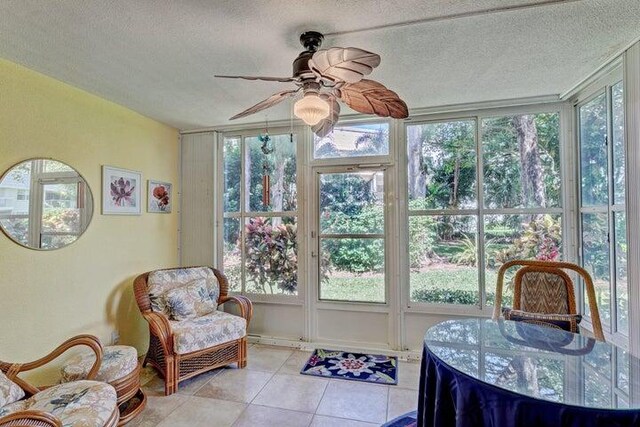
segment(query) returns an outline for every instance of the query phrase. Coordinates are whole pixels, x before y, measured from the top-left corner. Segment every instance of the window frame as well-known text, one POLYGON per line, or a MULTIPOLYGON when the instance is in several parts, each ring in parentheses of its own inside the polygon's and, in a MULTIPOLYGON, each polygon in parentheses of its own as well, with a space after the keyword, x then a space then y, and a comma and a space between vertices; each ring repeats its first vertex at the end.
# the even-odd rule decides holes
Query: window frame
MULTIPOLYGON (((616 203, 613 175, 614 171, 613 113, 612 90, 618 83, 623 83, 623 107, 626 111, 627 89, 621 61, 612 66, 611 70, 592 83, 572 98, 572 103, 575 127, 575 136, 574 141, 576 157, 576 235, 577 257, 579 265, 583 266, 582 214, 606 214, 609 250, 609 266, 610 318, 608 322, 602 322, 606 339, 626 348, 629 341, 629 335, 620 331, 618 327, 618 318, 616 261, 615 214, 625 213, 626 234, 627 242, 629 241, 629 230, 627 208, 629 187, 625 184, 625 204, 616 203), (581 186, 582 170, 580 158, 581 152, 581 130, 580 109, 584 106, 603 94, 605 99, 606 117, 607 159, 607 181, 608 201, 606 205, 602 204, 590 206, 583 206, 581 186)), ((625 155, 625 175, 628 175, 628 144, 626 132, 627 125, 626 121, 627 113, 623 111, 625 119, 624 145, 625 155)), ((630 328, 631 301, 630 282, 627 275, 627 294, 629 299, 628 310, 628 323, 630 328)), ((579 303, 583 307, 585 303, 585 295, 581 285, 578 295, 579 303)), ((585 310, 584 323, 591 328, 590 313, 585 310)))
POLYGON ((489 317, 494 307, 486 304, 487 285, 484 271, 485 259, 484 217, 488 215, 509 215, 542 213, 560 215, 562 219, 562 258, 570 261, 574 243, 569 237, 568 231, 575 226, 569 220, 568 210, 569 200, 567 179, 569 175, 568 148, 567 126, 570 119, 567 115, 567 111, 562 101, 537 104, 510 106, 444 113, 427 114, 420 116, 413 116, 401 123, 397 155, 398 160, 400 192, 401 196, 400 213, 403 242, 409 242, 408 230, 409 217, 419 215, 474 215, 477 219, 477 244, 479 303, 471 305, 421 302, 411 300, 410 274, 408 244, 402 250, 400 271, 401 283, 406 283, 402 290, 402 304, 405 312, 489 317), (559 130, 560 170, 560 206, 553 208, 511 208, 487 209, 484 205, 484 160, 482 146, 482 120, 496 117, 542 113, 557 113, 559 117, 559 130), (448 209, 409 211, 407 155, 406 139, 408 126, 459 120, 475 120, 476 124, 475 134, 476 156, 476 208, 452 210, 448 209))
POLYGON ((359 125, 379 123, 387 123, 389 131, 389 147, 388 154, 384 155, 351 156, 347 157, 337 157, 317 159, 314 157, 315 149, 315 137, 310 129, 307 131, 310 136, 310 147, 308 160, 311 166, 318 167, 351 166, 355 164, 387 164, 392 162, 397 138, 394 134, 395 127, 393 121, 388 118, 383 118, 374 116, 365 118, 361 117, 340 119, 335 126, 350 125, 359 125))
POLYGON ((354 167, 352 163, 348 165, 337 165, 314 167, 313 182, 318 200, 314 200, 318 210, 314 209, 308 213, 318 219, 317 230, 314 236, 315 242, 312 250, 318 255, 312 259, 317 260, 321 253, 322 239, 331 238, 332 234, 322 234, 319 219, 320 195, 321 184, 320 179, 321 175, 360 172, 368 171, 382 173, 384 186, 382 205, 384 218, 384 228, 382 233, 356 234, 343 233, 339 234, 340 238, 348 238, 352 235, 356 238, 375 239, 382 239, 384 248, 384 301, 344 300, 321 298, 322 290, 322 283, 318 267, 314 265, 317 275, 314 282, 310 283, 315 285, 315 304, 320 306, 343 305, 349 305, 390 308, 390 269, 392 269, 389 246, 389 239, 391 224, 389 224, 390 216, 388 209, 389 203, 389 168, 384 165, 362 168, 354 167))
MULTIPOLYGON (((304 235, 306 228, 305 214, 301 207, 302 199, 298 196, 296 203, 296 211, 260 212, 247 210, 246 188, 244 188, 245 174, 245 140, 265 133, 264 127, 248 126, 244 129, 227 131, 218 133, 216 144, 217 156, 217 171, 213 173, 217 180, 216 190, 218 195, 215 199, 217 205, 215 210, 217 218, 215 229, 218 236, 215 251, 220 270, 224 273, 224 242, 221 238, 224 234, 224 220, 228 218, 238 219, 242 228, 246 220, 258 216, 267 218, 278 217, 295 217, 297 227, 297 245, 299 254, 304 253, 306 239, 304 235), (225 140, 234 138, 240 139, 241 162, 240 181, 240 204, 237 212, 225 212, 224 193, 225 180, 224 175, 224 146, 225 140)), ((240 239, 241 261, 241 276, 240 291, 229 290, 230 294, 247 295, 253 302, 292 305, 303 305, 306 297, 306 262, 304 256, 298 256, 298 286, 296 295, 278 294, 263 294, 246 291, 245 246, 245 236, 242 230, 240 239)), ((279 126, 268 129, 270 135, 280 135, 293 133, 296 138, 296 189, 299 196, 305 182, 304 174, 306 174, 305 162, 306 154, 305 146, 307 141, 306 130, 300 126, 287 127, 279 126)))

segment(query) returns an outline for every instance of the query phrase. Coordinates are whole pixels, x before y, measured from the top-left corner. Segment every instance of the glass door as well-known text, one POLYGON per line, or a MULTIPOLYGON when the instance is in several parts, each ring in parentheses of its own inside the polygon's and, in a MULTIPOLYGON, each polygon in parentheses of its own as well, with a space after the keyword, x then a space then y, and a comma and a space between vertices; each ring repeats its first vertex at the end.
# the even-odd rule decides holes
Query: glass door
POLYGON ((387 303, 386 283, 385 238, 385 170, 378 168, 360 169, 353 167, 318 172, 318 250, 313 254, 317 260, 318 282, 318 300, 323 301, 338 301, 368 303, 387 303))

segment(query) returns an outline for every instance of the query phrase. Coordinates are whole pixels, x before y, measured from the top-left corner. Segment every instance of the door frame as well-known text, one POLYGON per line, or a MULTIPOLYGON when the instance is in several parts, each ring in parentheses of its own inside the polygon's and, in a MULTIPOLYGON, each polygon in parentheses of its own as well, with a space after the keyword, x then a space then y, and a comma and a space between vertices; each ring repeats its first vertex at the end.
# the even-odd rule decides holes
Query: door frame
POLYGON ((310 167, 309 182, 310 196, 308 200, 308 222, 309 226, 308 243, 307 311, 309 318, 309 338, 311 342, 319 342, 328 341, 335 342, 341 340, 330 337, 320 337, 318 325, 320 311, 350 312, 350 316, 357 316, 364 313, 386 314, 389 325, 387 334, 383 336, 376 342, 359 342, 359 346, 370 347, 379 347, 381 343, 390 349, 398 349, 398 338, 395 329, 395 320, 399 312, 399 307, 395 295, 398 282, 391 279, 396 275, 398 262, 392 254, 397 252, 394 248, 398 240, 393 238, 395 231, 393 226, 394 206, 394 165, 388 162, 368 165, 359 164, 356 157, 351 164, 328 165, 328 164, 314 165, 310 167), (325 174, 362 172, 366 171, 377 172, 383 172, 384 240, 385 254, 384 263, 385 302, 342 301, 330 300, 320 300, 319 258, 320 252, 320 202, 320 177, 325 174))

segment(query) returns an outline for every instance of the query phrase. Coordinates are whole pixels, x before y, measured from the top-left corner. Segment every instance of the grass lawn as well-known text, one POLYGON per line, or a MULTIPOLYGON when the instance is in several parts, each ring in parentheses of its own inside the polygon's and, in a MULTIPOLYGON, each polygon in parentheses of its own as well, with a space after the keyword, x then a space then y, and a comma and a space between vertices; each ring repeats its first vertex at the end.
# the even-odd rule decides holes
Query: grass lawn
POLYGON ((335 275, 331 276, 328 281, 321 283, 320 299, 333 300, 359 301, 372 302, 385 302, 384 276, 382 274, 374 275, 369 274, 365 275, 360 275, 354 274, 351 276, 341 272, 339 276, 335 275))
MULTIPOLYGON (((327 282, 321 284, 321 299, 327 299, 353 301, 384 302, 384 280, 383 275, 360 275, 341 272, 337 275, 333 275, 327 282)), ((410 273, 410 279, 411 293, 417 290, 426 289, 434 289, 457 290, 472 292, 478 292, 478 277, 476 268, 465 266, 456 266, 452 264, 443 264, 427 268, 423 271, 410 273)), ((493 270, 486 270, 486 277, 487 291, 492 295, 495 291, 495 286, 497 279, 497 272, 493 270)))

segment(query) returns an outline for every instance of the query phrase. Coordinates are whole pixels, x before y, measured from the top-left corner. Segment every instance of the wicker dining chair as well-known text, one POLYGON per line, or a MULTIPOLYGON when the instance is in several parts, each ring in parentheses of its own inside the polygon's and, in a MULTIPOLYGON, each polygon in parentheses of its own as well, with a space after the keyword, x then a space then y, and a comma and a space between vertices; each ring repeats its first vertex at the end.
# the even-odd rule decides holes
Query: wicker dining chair
POLYGON ((598 310, 593 281, 588 272, 576 264, 564 262, 528 260, 512 260, 502 265, 498 273, 493 319, 498 319, 501 313, 505 273, 511 268, 519 266, 514 279, 513 311, 505 309, 506 313, 514 314, 513 319, 522 320, 547 326, 557 326, 556 320, 563 319, 562 316, 569 315, 564 318, 571 319, 570 315, 578 315, 575 301, 574 284, 567 271, 572 271, 578 274, 584 283, 587 294, 594 336, 598 339, 604 341, 604 335, 598 310))
POLYGON ((102 345, 97 337, 89 335, 79 335, 66 341, 47 355, 35 361, 27 363, 10 363, 0 361, 0 399, 1 401, 3 388, 9 383, 9 389, 14 388, 19 391, 18 400, 9 400, 10 403, 0 407, 0 427, 59 427, 71 425, 90 425, 98 427, 116 427, 120 418, 117 403, 116 390, 109 384, 94 380, 100 368, 103 352, 102 345), (48 387, 37 387, 20 377, 20 373, 31 371, 47 364, 75 346, 85 346, 90 348, 96 357, 85 380, 69 382, 48 387))
POLYGON ((149 363, 159 371, 165 382, 165 395, 169 395, 177 391, 180 382, 204 372, 236 362, 239 368, 244 368, 247 363, 247 342, 246 331, 253 312, 252 303, 248 298, 239 295, 229 296, 228 280, 222 272, 210 267, 182 267, 151 271, 139 275, 134 282, 135 297, 140 311, 149 324, 150 342, 144 364, 149 363), (184 287, 203 279, 213 286, 215 295, 211 297, 218 306, 230 302, 237 304, 241 316, 236 316, 214 308, 215 312, 190 320, 176 321, 165 300, 166 295, 172 290, 184 287))

